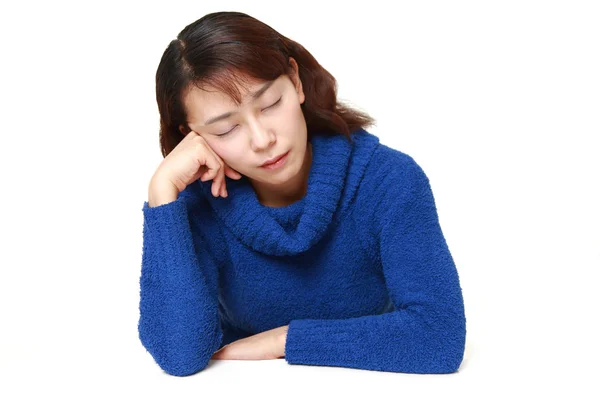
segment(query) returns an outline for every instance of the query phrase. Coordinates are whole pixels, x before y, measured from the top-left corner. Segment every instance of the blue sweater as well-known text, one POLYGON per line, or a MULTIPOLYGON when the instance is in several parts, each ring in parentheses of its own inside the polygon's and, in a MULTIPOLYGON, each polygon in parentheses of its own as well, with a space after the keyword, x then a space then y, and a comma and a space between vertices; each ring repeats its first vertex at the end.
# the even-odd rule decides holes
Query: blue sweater
POLYGON ((143 204, 143 247, 140 283, 140 316, 138 326, 140 341, 160 367, 169 375, 186 376, 204 369, 215 351, 235 340, 289 324, 285 348, 286 363, 408 373, 451 373, 457 371, 463 359, 466 336, 466 319, 458 273, 440 226, 433 195, 427 176, 411 156, 380 143, 378 137, 362 129, 352 132, 352 144, 343 136, 317 134, 311 138, 313 154, 306 196, 291 205, 275 208, 262 205, 245 175, 239 180, 227 179, 228 198, 212 197, 210 181, 192 183, 172 202, 154 207, 143 204))

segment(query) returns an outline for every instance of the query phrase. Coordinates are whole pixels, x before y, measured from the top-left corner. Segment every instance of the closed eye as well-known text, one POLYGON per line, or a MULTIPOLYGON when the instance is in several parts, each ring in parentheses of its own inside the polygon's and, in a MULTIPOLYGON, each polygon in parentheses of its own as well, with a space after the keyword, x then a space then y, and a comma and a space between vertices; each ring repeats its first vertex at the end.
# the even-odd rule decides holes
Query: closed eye
MULTIPOLYGON (((280 102, 282 98, 282 95, 276 102, 269 106, 264 109, 264 110, 269 109, 278 105, 280 102)), ((237 126, 237 125, 230 130, 224 133, 216 135, 217 136, 224 136, 228 134, 234 130, 237 126)))
POLYGON ((275 103, 265 109, 268 109, 277 105, 281 101, 282 97, 280 97, 275 103))

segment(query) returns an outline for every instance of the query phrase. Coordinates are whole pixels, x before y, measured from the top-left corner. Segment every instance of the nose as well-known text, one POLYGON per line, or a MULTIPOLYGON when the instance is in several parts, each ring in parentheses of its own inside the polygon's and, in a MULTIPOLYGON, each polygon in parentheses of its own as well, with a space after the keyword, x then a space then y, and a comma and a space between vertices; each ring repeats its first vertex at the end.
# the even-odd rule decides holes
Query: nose
POLYGON ((252 118, 249 122, 249 127, 251 134, 251 139, 252 145, 255 150, 259 150, 264 149, 270 147, 275 140, 275 136, 270 131, 270 129, 261 124, 256 118, 252 118))

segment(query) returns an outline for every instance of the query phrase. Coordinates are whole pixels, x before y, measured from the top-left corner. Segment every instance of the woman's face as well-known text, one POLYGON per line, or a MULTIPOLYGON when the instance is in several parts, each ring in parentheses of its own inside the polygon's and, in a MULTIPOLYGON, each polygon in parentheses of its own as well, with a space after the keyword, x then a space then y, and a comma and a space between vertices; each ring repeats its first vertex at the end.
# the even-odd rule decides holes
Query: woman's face
POLYGON ((307 126, 300 106, 305 100, 301 82, 297 75, 297 68, 295 78, 291 79, 285 74, 272 81, 264 82, 253 81, 248 92, 243 92, 243 103, 238 107, 226 95, 211 88, 209 92, 193 87, 184 98, 184 102, 188 116, 188 126, 203 137, 208 144, 225 163, 238 172, 256 181, 274 184, 284 183, 297 174, 302 168, 307 148, 307 126), (261 167, 262 163, 289 151, 283 167, 271 170, 261 167), (257 97, 250 95, 256 92, 257 97))

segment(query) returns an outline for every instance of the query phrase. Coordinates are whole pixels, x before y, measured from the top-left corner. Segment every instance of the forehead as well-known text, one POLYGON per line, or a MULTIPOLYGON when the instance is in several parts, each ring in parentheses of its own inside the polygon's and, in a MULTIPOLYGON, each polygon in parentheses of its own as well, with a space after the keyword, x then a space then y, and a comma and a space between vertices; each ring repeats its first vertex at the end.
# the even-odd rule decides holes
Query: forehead
MULTIPOLYGON (((225 93, 212 86, 205 85, 200 88, 193 85, 186 91, 183 100, 188 117, 188 122, 200 124, 207 119, 218 114, 234 110, 250 102, 249 93, 254 92, 263 86, 267 81, 247 78, 243 85, 236 85, 237 89, 242 97, 242 104, 239 105, 225 93)), ((281 76, 275 80, 271 88, 277 85, 282 78, 281 76)))

